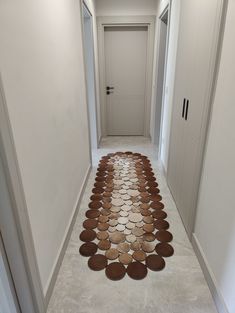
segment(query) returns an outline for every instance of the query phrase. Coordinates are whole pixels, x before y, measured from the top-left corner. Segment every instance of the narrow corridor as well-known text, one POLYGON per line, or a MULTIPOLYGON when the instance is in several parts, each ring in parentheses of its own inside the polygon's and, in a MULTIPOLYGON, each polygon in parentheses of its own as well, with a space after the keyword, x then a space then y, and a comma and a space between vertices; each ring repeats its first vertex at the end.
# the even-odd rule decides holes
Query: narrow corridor
POLYGON ((169 190, 157 159, 157 153, 148 139, 143 137, 107 137, 102 140, 99 150, 93 151, 93 166, 83 197, 74 229, 63 261, 49 306, 48 313, 119 313, 159 313, 163 312, 176 313, 215 313, 216 311, 210 292, 195 254, 189 241, 169 190), (174 237, 172 244, 175 250, 174 257, 167 259, 166 269, 156 273, 149 271, 148 277, 139 282, 132 280, 127 276, 122 280, 117 282, 109 281, 102 272, 92 272, 87 265, 87 259, 79 255, 79 249, 82 243, 79 238, 94 182, 96 171, 96 167, 100 158, 110 152, 128 151, 141 153, 149 157, 155 172, 165 207, 171 227, 171 231, 174 237))

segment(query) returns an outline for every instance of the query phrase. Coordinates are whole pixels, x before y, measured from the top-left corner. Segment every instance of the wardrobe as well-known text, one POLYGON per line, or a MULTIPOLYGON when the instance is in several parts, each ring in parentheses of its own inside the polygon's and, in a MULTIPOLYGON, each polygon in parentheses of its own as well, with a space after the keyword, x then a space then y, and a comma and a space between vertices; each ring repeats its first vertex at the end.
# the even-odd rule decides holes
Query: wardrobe
POLYGON ((194 225, 196 206, 205 141, 209 114, 216 68, 224 4, 223 0, 181 0, 181 7, 177 56, 172 117, 167 176, 167 181, 172 194, 188 235, 191 237, 194 225))

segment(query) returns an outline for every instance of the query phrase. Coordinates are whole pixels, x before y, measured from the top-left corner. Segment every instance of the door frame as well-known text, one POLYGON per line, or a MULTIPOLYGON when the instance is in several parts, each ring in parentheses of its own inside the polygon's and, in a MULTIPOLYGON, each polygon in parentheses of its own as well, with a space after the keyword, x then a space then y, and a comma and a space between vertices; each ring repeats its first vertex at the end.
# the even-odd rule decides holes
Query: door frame
POLYGON ((4 202, 4 207, 0 207, 0 229, 11 272, 12 277, 19 303, 22 312, 41 313, 46 313, 46 305, 37 262, 32 233, 22 181, 13 136, 9 115, 0 72, 0 160, 1 182, 0 188, 1 196, 4 202))
POLYGON ((96 143, 96 147, 94 148, 99 148, 99 142, 100 140, 98 134, 98 119, 97 98, 98 100, 97 91, 97 84, 95 74, 96 69, 95 66, 95 56, 94 41, 94 37, 93 24, 94 24, 93 20, 93 16, 86 2, 86 0, 80 0, 81 11, 82 41, 83 54, 84 68, 86 92, 87 112, 89 129, 90 152, 90 159, 92 164, 92 149, 91 134, 91 130, 90 126, 91 124, 89 110, 89 105, 88 103, 89 99, 88 95, 89 91, 87 79, 86 58, 85 37, 84 13, 84 7, 90 16, 92 37, 93 53, 94 80, 94 85, 95 105, 96 129, 96 137, 95 139, 96 143))
POLYGON ((147 26, 148 30, 147 58, 146 85, 145 105, 144 128, 144 137, 150 137, 150 120, 151 110, 152 90, 153 68, 154 46, 155 24, 155 16, 111 16, 107 17, 97 17, 98 43, 99 66, 100 80, 101 116, 101 126, 102 136, 107 136, 107 112, 105 74, 105 56, 104 35, 105 27, 126 26, 147 26))

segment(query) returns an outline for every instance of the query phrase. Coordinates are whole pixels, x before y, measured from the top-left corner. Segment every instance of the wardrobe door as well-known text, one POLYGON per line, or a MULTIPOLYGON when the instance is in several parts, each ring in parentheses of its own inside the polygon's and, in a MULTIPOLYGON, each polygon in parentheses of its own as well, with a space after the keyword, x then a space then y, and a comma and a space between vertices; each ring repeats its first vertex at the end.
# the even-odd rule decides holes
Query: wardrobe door
POLYGON ((185 119, 187 100, 190 94, 190 86, 189 82, 190 78, 190 71, 192 56, 194 49, 194 42, 192 38, 192 13, 190 9, 190 2, 193 0, 183 0, 181 7, 178 44, 177 59, 174 92, 174 97, 172 118, 171 131, 167 177, 168 184, 179 211, 182 207, 181 189, 182 183, 183 159, 185 154, 184 135, 185 119))
POLYGON ((215 32, 215 25, 218 24, 218 6, 222 0, 198 0, 196 1, 191 1, 191 7, 190 9, 193 13, 193 27, 192 32, 195 43, 194 48, 194 56, 191 61, 189 81, 191 85, 187 110, 187 114, 184 125, 184 149, 183 164, 180 196, 182 205, 178 208, 187 231, 190 237, 193 231, 197 196, 202 160, 202 142, 204 134, 203 129, 203 124, 209 105, 211 87, 213 80, 213 71, 215 67, 214 52, 217 48, 215 32))

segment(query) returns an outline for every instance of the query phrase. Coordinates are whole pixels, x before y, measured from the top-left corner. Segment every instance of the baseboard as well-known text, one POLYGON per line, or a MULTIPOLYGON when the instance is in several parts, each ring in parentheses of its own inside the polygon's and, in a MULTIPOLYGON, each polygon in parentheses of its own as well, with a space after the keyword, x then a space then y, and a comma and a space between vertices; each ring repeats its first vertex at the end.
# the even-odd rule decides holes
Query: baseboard
POLYGON ((203 272, 208 285, 210 290, 216 306, 219 313, 229 313, 228 309, 221 293, 215 277, 207 261, 201 246, 197 238, 195 232, 192 237, 192 244, 197 257, 203 272))
POLYGON ((87 170, 82 186, 78 195, 75 207, 73 211, 72 216, 69 223, 65 233, 65 235, 60 249, 54 266, 46 288, 44 293, 45 295, 45 303, 46 307, 48 306, 54 287, 61 265, 72 233, 73 227, 75 223, 79 209, 79 208, 81 201, 89 176, 92 167, 90 165, 87 170))

